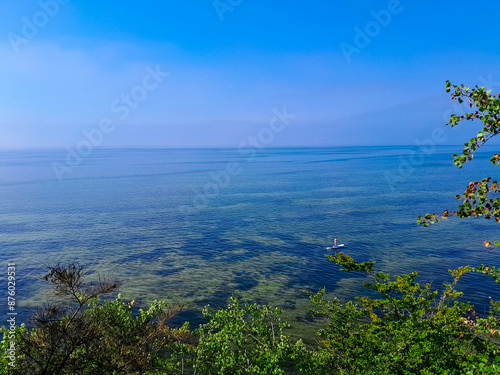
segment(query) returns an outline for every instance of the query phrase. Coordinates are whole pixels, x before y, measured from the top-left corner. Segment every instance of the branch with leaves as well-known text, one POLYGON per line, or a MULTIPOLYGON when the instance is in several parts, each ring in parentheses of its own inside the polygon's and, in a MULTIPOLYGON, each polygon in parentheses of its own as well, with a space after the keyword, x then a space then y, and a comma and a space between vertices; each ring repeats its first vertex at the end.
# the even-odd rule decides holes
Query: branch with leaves
MULTIPOLYGON (((467 102, 472 111, 461 114, 451 114, 449 122, 445 125, 457 126, 462 121, 479 119, 484 125, 475 137, 470 138, 465 144, 461 155, 453 154, 454 164, 461 168, 465 162, 472 160, 477 150, 493 137, 500 133, 500 94, 492 95, 490 89, 476 86, 472 88, 462 85, 452 85, 450 81, 446 81, 446 91, 451 93, 452 100, 461 103, 467 102)), ((493 218, 500 224, 500 188, 497 181, 490 177, 477 181, 473 181, 469 183, 463 194, 456 194, 457 200, 463 200, 452 214, 460 218, 471 217, 483 217, 487 219, 493 218)), ((438 222, 449 217, 450 211, 446 210, 440 215, 435 213, 417 217, 417 224, 427 226, 438 222)), ((499 164, 500 155, 496 153, 489 159, 495 166, 499 164)), ((500 241, 486 241, 483 242, 487 248, 493 244, 499 247, 500 241)))
MULTIPOLYGON (((491 95, 491 89, 476 86, 472 88, 463 85, 451 85, 450 81, 446 81, 446 92, 454 91, 451 95, 453 101, 457 100, 460 103, 468 102, 472 111, 461 114, 451 114, 449 122, 445 125, 457 126, 461 121, 478 119, 483 123, 483 127, 477 134, 464 144, 464 148, 462 155, 454 154, 454 162, 460 169, 464 163, 472 159, 477 150, 489 140, 500 132, 500 92, 496 95, 491 95)), ((494 165, 498 165, 500 158, 499 154, 494 154, 490 160, 494 165)))

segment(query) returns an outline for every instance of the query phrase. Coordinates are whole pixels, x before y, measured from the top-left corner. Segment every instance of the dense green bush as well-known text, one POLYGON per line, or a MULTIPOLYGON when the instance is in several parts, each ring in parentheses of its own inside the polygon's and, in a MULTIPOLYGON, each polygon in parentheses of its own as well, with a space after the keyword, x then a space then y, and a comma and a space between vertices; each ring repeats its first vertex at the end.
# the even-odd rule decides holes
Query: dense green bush
POLYGON ((292 369, 295 359, 302 359, 307 355, 305 347, 300 340, 293 345, 283 331, 289 324, 282 322, 280 316, 282 309, 245 303, 242 306, 234 295, 227 309, 214 312, 208 307, 204 309, 203 314, 210 317, 210 321, 198 329, 199 341, 195 354, 195 368, 203 374, 212 373, 235 374, 285 374, 284 368, 292 369))
POLYGON ((374 271, 374 262, 359 263, 342 252, 329 257, 331 261, 341 266, 343 271, 366 273, 373 281, 364 283, 366 287, 379 293, 380 298, 357 297, 356 301, 343 304, 336 300, 328 301, 324 299, 324 290, 312 296, 311 300, 316 308, 312 314, 326 318, 326 326, 318 332, 322 340, 322 345, 314 355, 318 374, 336 373, 343 374, 464 374, 471 370, 487 365, 500 352, 496 342, 498 323, 498 303, 493 302, 490 314, 486 319, 479 317, 470 304, 456 301, 463 294, 455 290, 457 283, 464 274, 476 270, 469 267, 450 272, 454 282, 445 285, 445 290, 439 295, 438 291, 432 291, 429 284, 422 286, 415 281, 417 276, 416 272, 391 278, 388 274, 374 271))

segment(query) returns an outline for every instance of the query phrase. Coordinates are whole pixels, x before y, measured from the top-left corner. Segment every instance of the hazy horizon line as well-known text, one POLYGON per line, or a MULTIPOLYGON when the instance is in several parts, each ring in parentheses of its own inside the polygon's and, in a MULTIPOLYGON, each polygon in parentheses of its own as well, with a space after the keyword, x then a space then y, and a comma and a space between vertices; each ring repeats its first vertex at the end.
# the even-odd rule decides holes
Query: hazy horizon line
MULTIPOLYGON (((232 150, 238 150, 240 147, 216 146, 154 146, 150 147, 136 146, 118 146, 116 147, 110 146, 108 147, 97 147, 92 150, 94 151, 117 150, 156 150, 179 149, 191 150, 198 149, 209 149, 232 150)), ((372 145, 353 144, 349 145, 326 145, 322 146, 312 145, 298 145, 266 147, 261 150, 270 149, 308 148, 312 149, 327 148, 352 148, 357 147, 361 148, 382 147, 393 147, 414 148, 423 147, 415 144, 380 144, 372 145)), ((22 148, 0 148, 0 152, 11 151, 68 151, 69 146, 64 147, 44 147, 22 148)), ((447 145, 441 144, 432 145, 437 148, 456 147, 463 147, 463 144, 451 144, 447 145)), ((495 147, 499 145, 488 144, 480 147, 482 148, 491 147, 495 147)))

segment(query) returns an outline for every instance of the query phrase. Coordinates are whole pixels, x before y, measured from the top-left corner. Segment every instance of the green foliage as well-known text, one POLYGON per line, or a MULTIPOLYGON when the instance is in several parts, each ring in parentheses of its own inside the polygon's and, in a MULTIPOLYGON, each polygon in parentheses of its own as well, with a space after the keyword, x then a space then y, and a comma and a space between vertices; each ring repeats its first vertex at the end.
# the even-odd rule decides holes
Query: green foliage
MULTIPOLYGON (((451 96, 453 101, 467 104, 473 111, 460 114, 452 114, 447 125, 456 126, 462 121, 477 120, 482 121, 482 128, 478 131, 476 136, 471 138, 465 144, 461 155, 453 154, 454 164, 461 168, 465 162, 472 160, 478 149, 493 137, 500 133, 500 94, 492 95, 490 89, 476 86, 472 88, 462 85, 452 85, 450 81, 446 81, 446 92, 452 92, 451 96)), ((463 194, 456 194, 457 200, 463 200, 453 214, 461 218, 472 217, 483 217, 487 219, 493 218, 500 223, 500 188, 497 181, 492 181, 491 176, 478 181, 473 181, 469 183, 463 194)), ((428 214, 418 217, 417 224, 427 226, 438 222, 440 218, 447 219, 450 213, 446 209, 442 215, 428 214)), ((489 159, 495 166, 499 164, 500 155, 496 153, 489 159)), ((493 242, 485 241, 485 246, 490 247, 493 242)), ((500 241, 493 241, 494 246, 500 246, 500 241)))
POLYGON ((64 303, 39 308, 31 318, 34 326, 31 330, 23 326, 16 328, 14 338, 3 328, 4 335, 1 347, 9 347, 13 342, 16 347, 16 356, 15 367, 7 366, 7 373, 28 375, 33 374, 139 374, 152 373, 157 369, 168 369, 170 373, 180 373, 181 365, 176 357, 180 351, 181 343, 188 343, 191 336, 187 324, 179 329, 173 329, 168 326, 168 321, 182 306, 167 307, 164 303, 155 301, 148 310, 140 310, 138 317, 131 313, 132 304, 124 302, 120 297, 111 301, 100 301, 99 296, 113 290, 117 284, 103 281, 89 283, 85 280, 87 275, 83 267, 72 264, 66 267, 57 266, 51 268, 45 279, 53 285, 56 295, 64 299, 64 303))
POLYGON ((18 357, 18 347, 17 343, 19 343, 21 338, 28 333, 28 329, 24 323, 19 326, 15 326, 13 330, 11 331, 4 327, 0 327, 0 331, 3 335, 3 339, 0 343, 0 353, 3 353, 0 357, 0 375, 15 374, 18 367, 16 362, 18 357), (12 348, 15 349, 11 360, 10 354, 12 354, 7 351, 12 348))
POLYGON ((480 360, 480 362, 476 364, 472 364, 465 370, 465 374, 468 375, 483 374, 487 375, 492 374, 500 374, 500 356, 496 356, 491 363, 485 359, 480 360))
POLYGON ((340 272, 341 271, 345 272, 354 271, 364 272, 368 273, 372 271, 375 264, 375 262, 367 262, 357 263, 354 259, 347 255, 341 252, 339 252, 332 255, 326 255, 329 260, 341 266, 340 272))
MULTIPOLYGON (((484 178, 480 181, 471 181, 463 194, 456 195, 456 200, 463 200, 457 210, 452 213, 461 218, 469 217, 473 216, 477 218, 483 216, 487 219, 493 218, 500 223, 500 196, 497 195, 500 193, 500 187, 496 181, 491 181, 491 177, 484 178)), ((426 214, 424 217, 418 216, 417 224, 427 226, 436 223, 440 219, 445 219, 450 215, 447 209, 440 217, 436 214, 426 214)), ((498 246, 500 244, 497 240, 494 245, 498 246)))
MULTIPOLYGON (((483 124, 482 129, 464 145, 464 149, 461 155, 453 155, 455 164, 461 168, 464 163, 472 159, 476 151, 490 139, 500 132, 500 94, 492 95, 490 89, 476 86, 472 89, 467 86, 462 85, 452 85, 450 81, 446 81, 446 92, 454 91, 451 95, 453 101, 457 100, 461 104, 466 100, 472 110, 463 114, 452 114, 447 125, 458 126, 461 121, 479 119, 483 124)), ((498 154, 494 154, 490 160, 496 166, 500 158, 498 154)))
POLYGON ((169 306, 162 302, 154 301, 148 309, 132 313, 132 302, 127 303, 119 296, 113 300, 99 299, 100 292, 110 290, 109 283, 88 284, 84 282, 83 267, 52 267, 48 278, 58 295, 72 297, 70 305, 41 307, 33 316, 34 327, 18 326, 12 333, 3 328, 4 338, 0 344, 2 350, 8 349, 13 341, 16 345, 16 367, 10 367, 6 355, 0 359, 0 374, 185 374, 287 374, 300 373, 317 375, 330 374, 498 374, 500 366, 499 348, 500 302, 491 300, 489 314, 481 317, 470 304, 457 301, 463 294, 456 290, 458 282, 470 271, 490 276, 498 283, 498 275, 494 266, 464 267, 449 272, 453 280, 440 291, 432 289, 430 284, 419 285, 416 272, 393 276, 375 270, 375 262, 358 262, 342 252, 327 257, 343 271, 361 273, 370 277, 363 285, 371 292, 346 303, 326 300, 324 288, 309 298, 314 307, 311 314, 325 324, 318 331, 319 344, 309 348, 300 340, 295 342, 284 333, 289 325, 281 319, 282 309, 241 302, 233 296, 228 308, 214 311, 207 306, 202 313, 211 320, 192 333, 187 324, 177 329, 170 327, 168 322, 182 306, 169 306))
POLYGON ((325 319, 325 327, 318 332, 322 345, 316 352, 313 359, 316 374, 462 374, 477 370, 485 371, 487 365, 490 370, 499 364, 491 364, 490 359, 499 352, 496 343, 498 323, 498 303, 493 303, 488 319, 482 321, 469 304, 456 301, 463 294, 455 290, 456 284, 467 273, 474 270, 469 266, 450 271, 453 280, 440 294, 437 290, 431 291, 431 285, 422 286, 416 282, 417 272, 391 277, 387 274, 373 271, 374 262, 355 263, 354 259, 339 253, 329 257, 331 261, 352 272, 362 272, 373 280, 364 286, 377 292, 380 298, 358 297, 355 302, 341 304, 338 300, 328 301, 324 298, 324 289, 309 298, 315 307, 312 314, 325 319))
MULTIPOLYGON (((358 262, 341 252, 327 257, 339 266, 341 271, 362 273, 369 276, 372 281, 363 283, 371 292, 370 297, 357 297, 355 302, 351 301, 343 304, 337 300, 329 301, 324 298, 324 289, 310 297, 315 308, 311 314, 324 318, 325 327, 318 332, 322 344, 312 357, 313 373, 325 374, 500 374, 499 339, 500 303, 492 300, 489 314, 482 318, 470 304, 461 302, 462 292, 456 290, 457 284, 464 275, 470 272, 481 273, 490 276, 499 284, 500 280, 496 267, 485 266, 475 267, 468 266, 449 271, 454 281, 444 285, 444 291, 431 290, 431 284, 421 285, 416 282, 417 272, 392 277, 388 274, 374 271, 374 262, 358 262), (380 297, 374 299, 373 292, 380 297)), ((470 108, 476 107, 476 111, 462 115, 452 114, 449 124, 456 126, 460 121, 479 119, 483 124, 483 128, 465 144, 462 155, 453 155, 455 164, 461 168, 464 163, 472 159, 476 151, 485 143, 500 132, 500 94, 493 96, 483 87, 453 86, 447 81, 447 93, 453 89, 452 99, 462 103, 467 100, 470 108)), ((494 218, 500 223, 500 201, 498 184, 489 178, 470 183, 463 194, 455 196, 463 202, 453 214, 459 217, 477 217, 494 218)), ((427 226, 449 217, 449 211, 445 210, 442 215, 430 214, 418 217, 417 224, 427 226)), ((497 166, 500 158, 497 153, 490 160, 497 166)), ((488 241, 484 241, 487 247, 493 245, 488 241)), ((499 247, 500 241, 495 241, 494 245, 499 247)))
POLYGON ((199 339, 195 360, 195 369, 201 373, 236 374, 284 374, 287 367, 292 367, 294 360, 306 356, 304 345, 299 341, 293 345, 288 337, 284 335, 283 330, 290 325, 279 318, 283 310, 265 305, 263 306, 245 303, 242 306, 234 295, 227 309, 214 312, 208 306, 203 310, 203 314, 210 317, 210 321, 198 329, 199 339))

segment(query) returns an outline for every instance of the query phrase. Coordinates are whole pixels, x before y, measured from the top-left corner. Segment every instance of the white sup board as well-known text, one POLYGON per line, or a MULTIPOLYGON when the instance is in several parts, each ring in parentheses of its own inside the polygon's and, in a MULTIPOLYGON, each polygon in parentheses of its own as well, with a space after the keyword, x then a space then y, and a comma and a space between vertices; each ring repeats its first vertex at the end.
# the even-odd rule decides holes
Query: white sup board
POLYGON ((342 248, 346 245, 343 244, 339 244, 339 245, 327 247, 326 249, 328 250, 332 250, 342 248))

